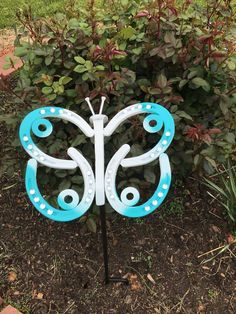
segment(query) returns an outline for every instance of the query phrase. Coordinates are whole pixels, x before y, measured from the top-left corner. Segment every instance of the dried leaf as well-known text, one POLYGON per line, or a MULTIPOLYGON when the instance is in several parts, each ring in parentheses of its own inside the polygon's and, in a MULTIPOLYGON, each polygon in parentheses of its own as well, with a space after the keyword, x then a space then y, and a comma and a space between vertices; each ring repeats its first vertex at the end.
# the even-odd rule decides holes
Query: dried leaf
POLYGON ((214 225, 213 224, 212 229, 213 231, 217 233, 221 233, 221 229, 218 227, 214 225))
POLYGON ((136 274, 131 274, 129 279, 132 292, 133 291, 140 291, 142 288, 140 282, 139 283, 138 278, 136 274))
POLYGON ((150 275, 148 272, 147 277, 151 283, 152 282, 153 284, 157 284, 156 283, 152 276, 151 277, 151 273, 150 275))
POLYGON ((43 299, 43 293, 40 293, 40 291, 37 295, 37 299, 43 299))
POLYGON ((17 276, 17 275, 14 271, 10 271, 8 275, 8 281, 13 282, 16 280, 17 276))

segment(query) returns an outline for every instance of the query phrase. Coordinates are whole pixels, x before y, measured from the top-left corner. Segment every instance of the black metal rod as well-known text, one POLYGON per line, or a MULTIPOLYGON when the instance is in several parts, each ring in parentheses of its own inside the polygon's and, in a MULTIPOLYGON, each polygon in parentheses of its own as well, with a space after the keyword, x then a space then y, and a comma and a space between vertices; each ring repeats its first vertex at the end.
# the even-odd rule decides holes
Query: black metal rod
POLYGON ((103 206, 99 206, 100 212, 101 229, 101 233, 103 249, 104 266, 105 278, 105 284, 107 284, 111 282, 118 283, 116 282, 121 282, 126 284, 130 284, 129 283, 128 279, 120 277, 113 277, 109 276, 109 267, 108 248, 107 234, 106 221, 106 212, 104 204, 103 206))
POLYGON ((101 230, 102 241, 103 249, 104 266, 105 276, 105 284, 108 284, 109 282, 109 276, 108 259, 108 254, 107 237, 106 219, 106 215, 105 206, 103 205, 104 206, 99 206, 100 212, 101 230))

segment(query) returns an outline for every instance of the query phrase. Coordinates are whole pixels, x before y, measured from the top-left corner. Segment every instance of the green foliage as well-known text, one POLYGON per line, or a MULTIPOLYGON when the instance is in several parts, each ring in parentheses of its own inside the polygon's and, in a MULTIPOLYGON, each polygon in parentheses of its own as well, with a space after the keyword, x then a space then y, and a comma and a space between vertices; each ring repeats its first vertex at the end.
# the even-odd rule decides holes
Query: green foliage
POLYGON ((227 167, 228 168, 224 167, 223 171, 218 171, 217 177, 218 181, 214 180, 210 180, 206 178, 204 184, 211 189, 214 193, 214 194, 208 192, 209 195, 220 203, 226 210, 229 219, 233 224, 235 229, 236 225, 236 170, 234 166, 233 168, 229 160, 228 163, 227 167))
POLYGON ((48 20, 34 19, 30 12, 17 15, 24 27, 20 30, 19 38, 26 30, 31 39, 30 43, 19 40, 16 44, 16 55, 21 57, 24 65, 20 72, 19 84, 16 91, 24 102, 40 105, 51 104, 65 106, 79 112, 85 117, 89 113, 83 103, 84 97, 89 96, 93 98, 105 94, 109 99, 109 107, 106 112, 111 115, 124 106, 139 101, 148 101, 159 102, 170 110, 175 118, 176 126, 175 142, 170 151, 172 157, 171 161, 183 172, 188 169, 204 170, 210 173, 214 170, 215 163, 224 161, 233 151, 235 144, 235 114, 236 110, 235 75, 236 62, 235 47, 229 42, 234 42, 236 29, 233 13, 227 0, 227 11, 225 5, 210 3, 205 7, 184 3, 179 6, 165 2, 147 1, 141 4, 136 1, 129 1, 115 4, 106 8, 96 8, 92 2, 79 12, 73 9, 67 14, 59 14, 48 20))
MULTIPOLYGON (((83 98, 90 96, 96 112, 102 94, 107 97, 106 114, 110 117, 125 106, 142 101, 149 101, 161 104, 172 112, 176 125, 176 135, 168 153, 174 169, 181 175, 193 170, 211 173, 219 163, 223 162, 235 152, 236 110, 235 70, 236 66, 235 42, 236 32, 235 17, 230 0, 210 1, 201 6, 184 1, 179 4, 174 1, 134 1, 107 1, 107 5, 95 6, 94 1, 90 1, 79 10, 77 6, 71 5, 70 9, 46 19, 35 18, 30 11, 19 11, 18 18, 22 26, 18 33, 15 54, 20 57, 24 65, 20 71, 15 100, 19 102, 19 117, 36 107, 48 105, 62 106, 73 110, 88 119, 91 114, 83 98), (31 40, 24 41, 26 34, 31 40)), ((94 163, 93 143, 68 124, 56 121, 54 131, 45 144, 50 153, 55 155, 66 154, 66 149, 70 146, 78 147, 90 162, 94 163)), ((133 144, 131 154, 141 153, 150 149, 155 141, 153 136, 144 132, 141 119, 137 118, 124 125, 113 135, 112 140, 106 143, 107 161, 124 142, 133 144)), ((148 166, 138 178, 134 179, 137 169, 129 169, 130 179, 125 172, 120 174, 120 186, 133 182, 149 192, 156 181, 155 171, 151 172, 148 166)), ((77 176, 68 170, 63 176, 60 186, 79 186, 78 182, 72 182, 71 176, 77 176)), ((53 180, 52 170, 47 170, 46 176, 53 180)), ((44 178, 45 189, 50 180, 44 178)), ((58 178, 60 172, 54 172, 58 178)), ((56 177, 54 184, 58 184, 56 177)))

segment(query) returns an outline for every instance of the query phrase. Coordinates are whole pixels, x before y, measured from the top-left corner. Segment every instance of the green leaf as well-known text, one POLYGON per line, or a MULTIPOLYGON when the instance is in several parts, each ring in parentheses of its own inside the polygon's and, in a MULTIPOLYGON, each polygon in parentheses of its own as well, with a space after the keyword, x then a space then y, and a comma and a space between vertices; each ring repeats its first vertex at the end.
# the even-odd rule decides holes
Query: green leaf
POLYGON ((179 88, 182 89, 182 87, 186 85, 188 81, 187 79, 184 79, 180 81, 179 84, 179 88))
POLYGON ((87 60, 86 62, 85 60, 85 65, 88 71, 91 71, 93 67, 93 63, 89 60, 87 60))
POLYGON ((141 54, 142 50, 142 47, 140 47, 132 49, 132 52, 136 55, 137 55, 141 54))
POLYGON ((7 63, 3 65, 3 69, 6 70, 10 69, 12 67, 11 63, 7 63))
POLYGON ((120 33, 118 34, 126 40, 131 38, 135 33, 135 29, 130 26, 126 27, 120 30, 122 31, 118 32, 120 33))
POLYGON ((205 91, 209 92, 207 91, 210 91, 210 87, 209 83, 205 80, 199 77, 194 77, 196 78, 193 78, 191 82, 197 87, 202 87, 205 91))
POLYGON ((166 34, 165 32, 164 39, 165 43, 169 43, 170 44, 174 47, 176 46, 176 40, 173 32, 167 32, 166 34))
POLYGON ((71 181, 68 179, 64 179, 59 185, 58 189, 60 190, 58 191, 64 191, 62 190, 69 189, 71 186, 71 181))
POLYGON ((75 89, 69 89, 65 90, 66 95, 69 97, 76 97, 77 95, 77 93, 75 89))
POLYGON ((48 95, 51 93, 52 93, 53 89, 50 87, 43 87, 42 90, 43 94, 48 95))
POLYGON ((80 56, 76 56, 75 58, 74 56, 75 61, 80 64, 85 64, 85 59, 80 56))
POLYGON ((96 233, 97 229, 97 226, 95 220, 91 217, 90 217, 86 220, 86 224, 88 228, 91 232, 96 233))
POLYGON ((102 65, 98 65, 97 67, 96 65, 96 70, 101 71, 105 70, 105 67, 102 65))
POLYGON ((72 29, 77 29, 78 28, 80 24, 78 20, 75 18, 71 18, 68 23, 69 28, 72 29))
POLYGON ((224 138, 227 142, 233 145, 235 144, 235 134, 234 134, 230 132, 226 134, 224 138))
POLYGON ((48 100, 51 101, 56 99, 57 95, 55 94, 51 94, 47 96, 48 100))
POLYGON ((56 176, 60 178, 63 178, 67 176, 67 172, 64 170, 56 170, 55 173, 56 176))
POLYGON ((29 50, 25 47, 16 47, 14 53, 14 55, 18 57, 22 57, 26 55, 28 51, 29 50))
POLYGON ((78 135, 77 135, 71 143, 71 146, 74 147, 75 147, 83 143, 86 143, 86 139, 84 135, 80 134, 78 135))
POLYGON ((156 181, 156 176, 153 171, 154 170, 149 169, 151 168, 146 168, 144 171, 144 177, 146 180, 146 181, 154 184, 156 181))
POLYGON ((227 65, 229 69, 233 71, 234 70, 236 69, 236 63, 232 61, 227 61, 227 65))
POLYGON ((165 75, 164 74, 160 74, 158 77, 158 81, 157 82, 159 87, 162 88, 166 87, 167 85, 167 79, 165 75))
POLYGON ((83 65, 77 65, 74 69, 74 71, 78 73, 82 73, 87 71, 87 68, 83 65))
POLYGON ((50 55, 45 58, 45 63, 47 66, 51 64, 53 60, 53 56, 50 56, 50 55))
POLYGON ((73 176, 71 179, 72 182, 79 185, 82 184, 83 184, 84 181, 82 176, 76 175, 78 176, 73 176))
POLYGON ((59 79, 59 83, 63 85, 65 85, 69 83, 72 79, 72 78, 67 76, 63 76, 59 79))
POLYGON ((179 117, 184 118, 188 120, 189 120, 193 121, 192 117, 184 111, 178 111, 174 114, 177 114, 179 117))
POLYGON ((214 168, 218 168, 217 167, 215 160, 214 160, 208 156, 205 156, 205 158, 214 168))

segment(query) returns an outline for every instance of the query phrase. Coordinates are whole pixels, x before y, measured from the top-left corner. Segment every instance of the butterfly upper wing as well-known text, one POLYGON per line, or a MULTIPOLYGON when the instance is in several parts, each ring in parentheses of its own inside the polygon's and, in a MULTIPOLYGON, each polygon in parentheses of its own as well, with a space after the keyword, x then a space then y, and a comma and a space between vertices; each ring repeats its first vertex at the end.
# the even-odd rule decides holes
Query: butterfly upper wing
POLYGON ((30 199, 34 206, 44 215, 51 219, 59 221, 68 221, 81 217, 89 208, 94 198, 95 190, 95 181, 93 172, 90 165, 80 152, 73 148, 72 147, 68 149, 68 154, 71 158, 71 160, 60 159, 52 157, 46 154, 36 146, 31 136, 32 131, 37 137, 46 137, 50 135, 53 129, 51 122, 45 118, 60 118, 68 121, 78 126, 87 137, 94 137, 94 132, 87 122, 78 115, 68 110, 57 107, 44 107, 30 112, 24 119, 21 124, 19 134, 22 145, 28 154, 33 158, 28 161, 26 172, 26 189, 30 199), (37 183, 37 166, 38 162, 48 167, 59 169, 73 169, 79 167, 82 173, 84 181, 84 193, 80 202, 79 200, 79 196, 74 190, 68 189, 61 192, 58 196, 58 204, 63 210, 53 207, 44 199, 39 190, 37 183), (65 202, 65 196, 71 196, 72 200, 70 203, 65 202), (39 129, 40 124, 46 128, 43 131, 39 129))
POLYGON ((155 210, 163 201, 166 196, 170 186, 171 180, 171 171, 168 156, 164 153, 172 141, 174 134, 174 121, 168 110, 158 104, 150 103, 140 103, 128 107, 120 111, 109 123, 104 130, 104 136, 111 136, 117 127, 128 118, 129 118, 138 114, 148 113, 149 115, 144 119, 143 124, 145 130, 151 133, 157 132, 164 126, 164 130, 162 136, 151 150, 139 156, 129 158, 125 158, 130 150, 130 146, 126 144, 121 147, 115 154, 108 164, 105 176, 105 190, 107 198, 112 207, 121 214, 130 217, 139 217, 144 216, 155 210), (156 190, 150 199, 142 205, 135 206, 139 200, 139 193, 137 189, 133 187, 128 187, 124 189, 119 197, 117 193, 115 184, 116 174, 119 166, 128 167, 133 167, 147 164, 158 158, 160 158, 160 170, 161 174, 159 183, 156 190), (152 120, 156 121, 156 125, 151 127, 150 123, 152 120), (133 199, 129 200, 127 197, 128 193, 133 195, 133 199))

